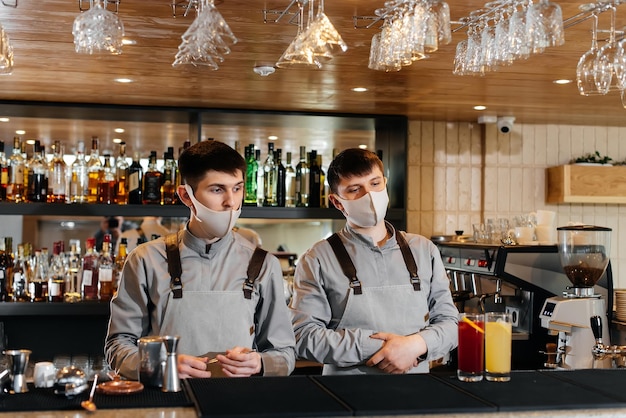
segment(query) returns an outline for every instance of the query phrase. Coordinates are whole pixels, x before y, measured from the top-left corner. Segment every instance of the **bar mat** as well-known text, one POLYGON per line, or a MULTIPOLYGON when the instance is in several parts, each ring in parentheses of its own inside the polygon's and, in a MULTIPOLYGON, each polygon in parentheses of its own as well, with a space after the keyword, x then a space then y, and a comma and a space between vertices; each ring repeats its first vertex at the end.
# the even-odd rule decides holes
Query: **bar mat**
POLYGON ((4 394, 0 395, 0 412, 56 410, 72 410, 81 409, 80 402, 89 396, 84 397, 78 396, 68 400, 65 396, 56 395, 51 387, 50 389, 35 388, 34 385, 28 384, 29 392, 17 394, 4 394))
MULTIPOLYGON (((0 395, 0 412, 17 411, 67 410, 82 410, 80 403, 88 398, 88 391, 69 399, 64 396, 54 394, 53 389, 36 388, 29 384, 29 392, 18 394, 6 394, 0 395)), ((98 409, 112 409, 158 407, 189 407, 194 405, 184 391, 173 393, 164 393, 158 388, 150 388, 146 387, 143 391, 135 394, 121 395, 106 395, 95 393, 94 400, 98 409)))
POLYGON ((306 376, 272 377, 253 377, 246 378, 223 378, 189 379, 184 381, 190 395, 193 399, 199 417, 277 417, 310 416, 351 416, 352 412, 331 395, 306 376))
MULTIPOLYGON (((148 407, 152 408, 165 407, 190 407, 194 404, 186 393, 184 389, 179 392, 163 392, 159 387, 145 387, 142 391, 137 393, 120 395, 109 395, 98 393, 95 394, 94 401, 99 409, 145 408, 148 407)), ((88 399, 88 394, 85 393, 84 399, 88 399)))
POLYGON ((545 410, 557 409, 622 407, 625 405, 612 398, 566 381, 558 382, 544 374, 536 371, 513 371, 509 382, 489 382, 485 380, 471 383, 458 381, 455 376, 445 379, 446 382, 462 390, 479 398, 487 400, 498 406, 498 411, 545 410))
POLYGON ((463 392, 427 374, 411 374, 409 375, 365 375, 331 376, 316 376, 310 377, 334 394, 355 411, 355 415, 392 415, 409 414, 479 412, 496 412, 495 406, 463 392))
POLYGON ((592 391, 595 391, 618 400, 622 402, 626 402, 626 393, 624 389, 624 383, 626 380, 626 370, 622 369, 591 369, 593 370, 557 371, 541 371, 542 374, 562 380, 568 381, 592 391))

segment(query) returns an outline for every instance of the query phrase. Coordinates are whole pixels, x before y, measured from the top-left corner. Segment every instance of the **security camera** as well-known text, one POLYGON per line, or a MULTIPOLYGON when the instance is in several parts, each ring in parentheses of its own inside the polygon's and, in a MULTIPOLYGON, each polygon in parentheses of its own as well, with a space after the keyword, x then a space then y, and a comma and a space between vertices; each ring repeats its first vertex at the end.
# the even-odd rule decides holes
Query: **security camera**
POLYGON ((504 117, 499 117, 497 120, 497 127, 500 132, 506 134, 506 133, 510 133, 513 128, 515 119, 516 118, 511 116, 508 116, 504 117))

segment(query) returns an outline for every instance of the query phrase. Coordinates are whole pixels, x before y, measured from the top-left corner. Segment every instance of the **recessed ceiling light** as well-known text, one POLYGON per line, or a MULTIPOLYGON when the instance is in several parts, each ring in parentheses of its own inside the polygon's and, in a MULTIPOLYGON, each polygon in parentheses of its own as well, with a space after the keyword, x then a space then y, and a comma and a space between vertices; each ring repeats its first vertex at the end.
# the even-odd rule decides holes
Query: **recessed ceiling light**
POLYGON ((350 89, 355 92, 364 92, 368 91, 368 89, 364 87, 357 87, 350 89))
POLYGON ((119 133, 124 133, 125 131, 125 129, 121 128, 116 128, 115 127, 114 132, 119 133))
POLYGON ((573 80, 567 79, 557 79, 559 80, 554 80, 553 83, 558 84, 567 84, 572 83, 573 80))
POLYGON ((25 142, 29 145, 33 145, 35 144, 35 140, 34 139, 30 139, 25 142))
POLYGON ((136 45, 137 42, 135 40, 126 38, 123 38, 122 40, 122 44, 125 45, 136 45))
POLYGON ((120 83, 132 83, 134 80, 127 78, 117 78, 113 81, 120 83))
POLYGON ((486 106, 482 105, 476 105, 478 106, 474 106, 473 109, 479 111, 486 110, 487 108, 486 106))
POLYGON ((363 149, 367 149, 367 145, 363 144, 360 144, 358 147, 358 148, 363 149))
POLYGON ((119 138, 115 138, 111 141, 114 141, 112 142, 118 144, 122 142, 123 142, 123 140, 119 138))
POLYGON ((274 135, 270 135, 269 137, 268 135, 268 140, 270 140, 274 141, 278 139, 278 136, 274 135))
POLYGON ((8 122, 11 120, 7 117, 1 117, 0 120, 0 122, 8 122))
POLYGON ((18 135, 23 135, 27 132, 24 130, 17 130, 14 132, 18 135))

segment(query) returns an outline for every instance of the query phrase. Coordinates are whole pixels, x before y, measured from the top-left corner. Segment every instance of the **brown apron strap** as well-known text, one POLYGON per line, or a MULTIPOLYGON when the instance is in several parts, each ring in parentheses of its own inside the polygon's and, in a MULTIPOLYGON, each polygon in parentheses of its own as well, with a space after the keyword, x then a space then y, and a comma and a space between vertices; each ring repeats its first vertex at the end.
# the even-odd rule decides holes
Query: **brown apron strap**
POLYGON ((334 233, 329 237, 327 239, 341 267, 344 274, 350 281, 350 286, 356 295, 362 294, 362 290, 361 283, 358 279, 356 273, 356 269, 338 234, 334 233))
POLYGON ((243 287, 244 297, 247 299, 251 299, 252 295, 253 287, 255 281, 258 277, 267 253, 268 252, 258 247, 254 251, 249 263, 247 271, 247 278, 244 282, 243 287))
POLYGON ((183 287, 181 279, 182 271, 179 248, 178 245, 178 238, 176 233, 168 234, 165 238, 168 269, 171 278, 170 281, 170 287, 173 294, 173 298, 182 298, 182 289, 183 287))
POLYGON ((396 231, 396 239, 399 245, 406 267, 409 272, 411 277, 410 279, 412 284, 415 291, 421 291, 421 285, 420 280, 418 276, 418 268, 414 258, 406 240, 400 231, 396 231))
MULTIPOLYGON (((356 269, 337 233, 335 233, 327 239, 341 266, 343 272, 350 281, 350 285, 354 290, 354 294, 362 294, 361 284, 356 275, 356 269)), ((415 292, 421 290, 421 283, 419 278, 417 265, 406 240, 399 231, 396 231, 396 239, 399 245, 405 264, 410 275, 410 280, 415 292)))

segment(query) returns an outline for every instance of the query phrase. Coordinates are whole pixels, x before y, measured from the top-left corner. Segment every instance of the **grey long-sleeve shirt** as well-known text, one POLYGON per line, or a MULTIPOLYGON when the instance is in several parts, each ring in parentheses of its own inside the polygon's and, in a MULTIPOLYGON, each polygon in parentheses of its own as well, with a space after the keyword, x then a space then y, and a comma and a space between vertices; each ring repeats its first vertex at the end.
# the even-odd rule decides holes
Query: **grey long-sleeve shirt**
MULTIPOLYGON (((311 360, 343 367, 361 365, 382 347, 383 341, 370 338, 373 333, 387 331, 380 329, 336 329, 346 308, 347 299, 350 292, 349 281, 344 274, 330 245, 325 239, 316 244, 302 256, 297 265, 294 280, 294 292, 290 308, 296 339, 296 349, 298 356, 311 360)), ((424 329, 416 330, 424 339, 428 348, 427 360, 440 358, 457 346, 457 332, 458 312, 452 300, 448 279, 437 247, 423 236, 395 231, 404 234, 418 267, 418 274, 422 284, 422 291, 427 292, 429 323, 424 329)), ((405 284, 409 283, 409 276, 395 234, 380 248, 369 237, 359 234, 347 225, 339 234, 356 268, 358 277, 363 287, 405 284)), ((395 303, 390 299, 389 304, 395 303)))
MULTIPOLYGON (((117 294, 111 302, 111 315, 105 345, 105 355, 110 366, 125 376, 136 379, 138 375, 138 351, 137 342, 140 337, 159 334, 164 312, 171 291, 164 237, 141 245, 129 254, 123 269, 117 294)), ((243 297, 242 286, 254 247, 250 242, 231 231, 223 238, 209 246, 202 240, 195 237, 186 229, 179 232, 179 247, 182 267, 183 297, 185 291, 241 291, 243 297)), ((294 335, 284 297, 282 272, 278 259, 268 253, 254 286, 258 290, 252 293, 255 300, 255 344, 262 358, 264 375, 289 375, 295 366, 294 335)), ((189 339, 194 336, 182 336, 189 339)))

